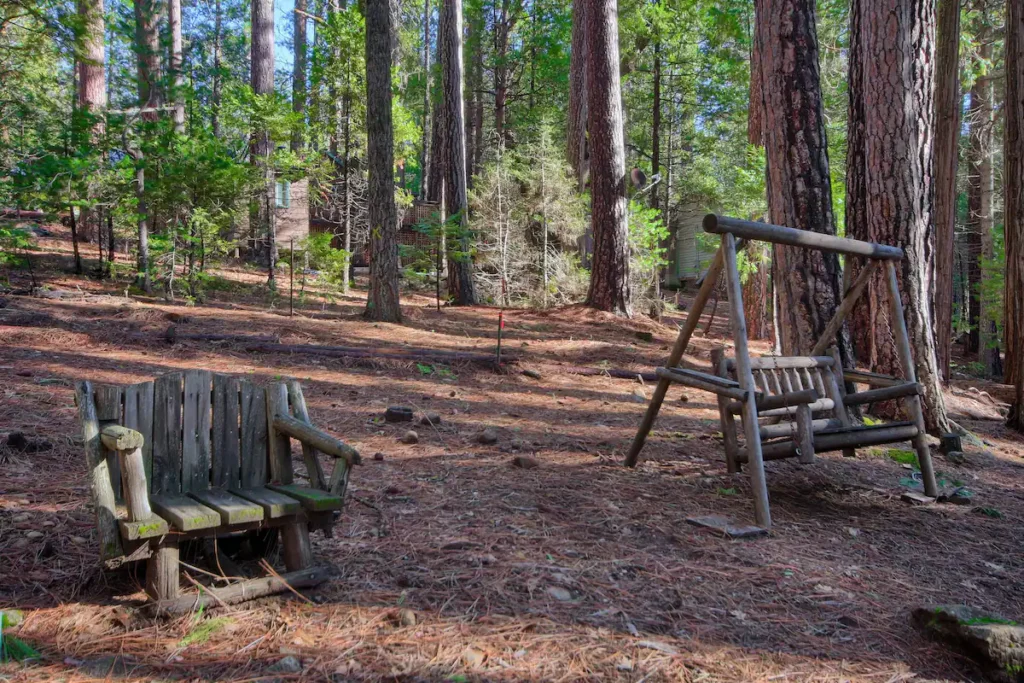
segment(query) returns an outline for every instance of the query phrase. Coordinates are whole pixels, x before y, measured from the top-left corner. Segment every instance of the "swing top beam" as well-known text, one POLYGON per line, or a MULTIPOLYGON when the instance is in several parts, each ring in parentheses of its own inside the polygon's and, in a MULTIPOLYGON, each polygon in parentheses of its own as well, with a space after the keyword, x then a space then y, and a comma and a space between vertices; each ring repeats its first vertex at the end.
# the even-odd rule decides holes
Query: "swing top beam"
POLYGON ((874 259, 899 261, 904 258, 903 250, 897 247, 775 225, 755 222, 712 214, 707 214, 702 221, 705 232, 716 234, 730 233, 739 238, 763 241, 799 247, 810 248, 853 256, 867 257, 874 259))

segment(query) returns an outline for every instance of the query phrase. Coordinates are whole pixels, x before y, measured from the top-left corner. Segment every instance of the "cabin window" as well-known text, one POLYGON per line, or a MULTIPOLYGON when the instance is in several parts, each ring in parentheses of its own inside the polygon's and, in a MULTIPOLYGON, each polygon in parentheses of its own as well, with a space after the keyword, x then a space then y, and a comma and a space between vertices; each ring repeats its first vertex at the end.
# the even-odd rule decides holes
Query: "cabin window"
POLYGON ((281 208, 290 208, 290 181, 278 181, 276 184, 276 207, 281 208))

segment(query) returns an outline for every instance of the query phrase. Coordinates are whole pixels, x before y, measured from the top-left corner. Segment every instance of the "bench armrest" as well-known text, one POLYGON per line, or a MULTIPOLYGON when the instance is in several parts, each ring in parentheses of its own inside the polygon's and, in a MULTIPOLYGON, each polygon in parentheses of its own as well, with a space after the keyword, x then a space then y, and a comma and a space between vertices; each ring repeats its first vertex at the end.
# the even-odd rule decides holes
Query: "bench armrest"
POLYGON ((357 450, 319 429, 292 417, 283 415, 276 415, 273 420, 274 428, 279 431, 317 449, 322 452, 337 458, 345 459, 349 465, 361 464, 361 458, 357 450))
POLYGON ((140 432, 118 425, 107 425, 102 431, 100 437, 103 444, 106 448, 112 451, 131 451, 144 446, 144 437, 140 432))

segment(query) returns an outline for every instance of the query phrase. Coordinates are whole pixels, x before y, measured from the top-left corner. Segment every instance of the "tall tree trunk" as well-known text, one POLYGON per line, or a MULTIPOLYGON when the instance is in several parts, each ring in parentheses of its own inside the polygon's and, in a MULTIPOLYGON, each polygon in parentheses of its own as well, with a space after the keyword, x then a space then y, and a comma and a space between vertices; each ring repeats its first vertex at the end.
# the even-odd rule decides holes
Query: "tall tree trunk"
POLYGON ((173 104, 172 117, 175 133, 181 135, 185 134, 185 111, 184 107, 185 95, 183 87, 183 52, 182 29, 182 11, 181 0, 168 0, 168 27, 171 38, 169 66, 169 71, 171 94, 171 100, 173 104))
POLYGON ((1004 210, 1006 265, 1004 301, 1004 336, 1006 351, 1005 382, 1015 385, 1015 399, 1008 422, 1009 426, 1024 433, 1024 0, 1007 0, 1006 11, 1005 61, 1006 79, 1004 162, 1004 210))
POLYGON ((567 159, 576 177, 579 189, 583 188, 587 155, 587 101, 587 61, 588 53, 587 10, 589 0, 572 0, 572 28, 569 85, 569 105, 567 121, 567 159))
POLYGON ((293 132, 291 143, 292 152, 299 152, 304 148, 305 116, 307 100, 307 22, 307 0, 295 0, 293 43, 293 74, 292 103, 293 111, 300 117, 301 123, 298 130, 293 132))
MULTIPOLYGON (((157 5, 155 0, 137 0, 134 4, 135 20, 135 49, 137 57, 137 70, 138 100, 140 108, 149 109, 160 106, 162 98, 159 85, 160 75, 160 48, 157 27, 157 5)), ((152 294, 149 252, 149 231, 151 227, 151 218, 146 193, 146 178, 144 154, 140 145, 129 150, 135 167, 133 184, 137 202, 136 212, 139 248, 137 262, 138 280, 145 293, 152 294)), ((155 121, 159 116, 156 111, 144 111, 140 117, 146 121, 155 121)))
MULTIPOLYGON (((656 177, 660 172, 661 161, 660 157, 661 139, 661 112, 662 114, 661 91, 662 72, 661 65, 661 44, 658 40, 654 46, 652 85, 652 115, 651 138, 651 178, 656 177)), ((658 208, 658 193, 652 191, 650 195, 650 203, 653 208, 658 208)))
POLYGON ((473 277, 472 244, 468 215, 468 200, 466 167, 463 82, 462 17, 461 0, 442 0, 439 34, 441 62, 443 72, 445 179, 444 191, 447 215, 455 217, 458 224, 455 247, 449 242, 448 288, 450 297, 457 305, 476 305, 476 295, 473 277))
POLYGON ((431 156, 429 166, 427 170, 427 201, 434 202, 443 202, 443 191, 447 154, 444 136, 446 128, 444 121, 445 112, 442 91, 442 98, 439 103, 435 103, 434 114, 431 124, 431 156))
MULTIPOLYGON (((759 146, 764 145, 763 132, 764 124, 763 109, 764 105, 763 80, 759 43, 756 33, 751 36, 749 99, 747 135, 749 144, 759 146)), ((858 0, 851 0, 852 3, 858 0)))
POLYGON ((424 0, 423 9, 423 52, 422 57, 424 88, 422 120, 421 130, 420 171, 421 178, 419 192, 419 199, 424 200, 428 197, 429 166, 431 158, 430 146, 431 142, 428 125, 430 121, 431 77, 430 52, 431 39, 430 30, 430 0, 424 0))
MULTIPOLYGON (((276 272, 277 249, 274 219, 275 195, 275 175, 271 163, 274 144, 266 127, 259 126, 253 132, 251 155, 252 163, 257 167, 263 182, 256 201, 256 238, 265 237, 268 274, 268 287, 272 290, 276 289, 276 272)), ((274 0, 251 0, 251 29, 252 33, 251 48, 251 83, 253 91, 257 96, 273 94, 274 88, 274 0)))
MULTIPOLYGON (((865 119, 863 91, 864 56, 861 8, 864 0, 851 0, 849 13, 850 31, 848 57, 848 105, 845 222, 847 236, 868 241, 870 237, 867 221, 866 165, 864 136, 865 132, 865 119)), ((873 331, 870 326, 871 310, 867 297, 861 297, 849 319, 849 330, 858 362, 870 364, 873 345, 873 331)), ((847 283, 851 285, 865 262, 860 259, 847 259, 844 276, 847 283)))
MULTIPOLYGON (((107 104, 105 62, 105 28, 103 0, 79 0, 78 10, 83 30, 83 37, 76 54, 78 74, 78 106, 79 112, 89 118, 90 139, 95 145, 105 130, 105 111, 107 104)), ((85 208, 81 211, 82 227, 87 232, 92 212, 85 208)), ((87 199, 94 199, 92 187, 90 182, 87 199)), ((95 232, 98 240, 100 231, 97 224, 95 232)))
POLYGON ((399 286, 399 261, 397 241, 398 220, 395 201, 391 71, 392 61, 391 46, 395 29, 389 0, 366 0, 365 10, 366 84, 367 157, 369 180, 368 202, 370 239, 370 263, 369 290, 365 315, 368 319, 395 322, 401 322, 399 286))
POLYGON ((221 84, 222 80, 221 70, 222 52, 222 11, 221 0, 215 0, 214 29, 213 74, 211 110, 212 118, 212 130, 215 138, 220 138, 220 133, 221 84))
POLYGON ((508 56, 510 35, 518 21, 520 5, 512 6, 511 0, 500 0, 500 6, 494 25, 494 115, 495 135, 499 145, 506 147, 509 140, 506 134, 506 118, 509 83, 509 69, 508 56))
POLYGON ((475 166, 475 115, 477 100, 482 100, 481 84, 476 82, 475 58, 482 48, 483 44, 482 36, 476 23, 473 19, 467 19, 464 23, 465 49, 469 63, 466 76, 467 86, 466 90, 465 117, 465 129, 467 168, 467 186, 472 189, 474 178, 478 170, 475 166))
POLYGON ((772 304, 773 295, 771 285, 771 264, 770 251, 764 243, 749 245, 746 252, 749 260, 756 255, 760 257, 753 265, 757 268, 752 272, 748 271, 746 280, 743 284, 743 294, 744 314, 747 325, 748 338, 758 340, 767 339, 771 336, 772 304))
MULTIPOLYGON (((163 102, 161 87, 161 57, 159 36, 157 26, 159 13, 158 0, 135 0, 134 5, 136 28, 135 47, 137 55, 137 73, 140 108, 153 109, 161 106, 163 102)), ((143 120, 154 121, 159 117, 157 111, 148 111, 142 114, 143 120)))
MULTIPOLYGON (((770 222, 832 235, 836 233, 833 211, 823 105, 821 95, 814 0, 756 0, 756 34, 763 102, 760 107, 768 171, 768 204, 770 222)), ((779 303, 779 342, 784 355, 806 355, 822 335, 842 296, 842 272, 837 255, 816 250, 774 245, 772 259, 782 276, 774 281, 779 303)), ((852 364, 852 351, 846 334, 842 332, 836 341, 845 362, 852 364)))
MULTIPOLYGON (((937 362, 931 312, 932 209, 934 190, 932 182, 934 51, 935 13, 930 0, 860 0, 856 26, 860 33, 850 41, 859 47, 859 77, 850 81, 851 98, 862 98, 864 179, 864 203, 863 224, 856 220, 846 228, 851 237, 896 245, 904 250, 907 256, 898 266, 904 309, 919 382, 924 387, 923 402, 927 427, 933 433, 949 431, 937 362)), ((855 312, 855 324, 865 331, 867 349, 857 349, 863 361, 880 373, 901 375, 901 369, 888 312, 888 300, 882 275, 872 280, 861 311, 855 312)))
MULTIPOLYGON (((993 166, 993 116, 994 104, 992 75, 985 75, 978 78, 972 91, 971 162, 976 167, 971 170, 971 198, 969 205, 972 234, 976 234, 977 249, 971 252, 972 269, 972 304, 977 305, 977 326, 978 330, 977 349, 986 377, 1001 374, 997 329, 998 305, 982 284, 991 276, 990 265, 995 257, 993 200, 995 192, 993 166)), ((987 26, 979 34, 979 57, 990 64, 992 57, 991 33, 987 26)))
MULTIPOLYGON (((978 352, 981 329, 980 319, 982 268, 982 239, 980 226, 981 214, 981 189, 980 166, 982 155, 980 148, 981 120, 983 116, 981 104, 983 76, 978 76, 975 80, 970 92, 970 106, 967 117, 970 125, 969 146, 967 154, 967 212, 965 241, 965 248, 967 259, 967 278, 968 320, 970 328, 966 350, 970 352, 978 352)), ((978 354, 978 361, 984 362, 982 353, 978 354)))
POLYGON ((591 307, 625 316, 631 316, 631 300, 624 143, 621 90, 619 66, 620 59, 616 0, 585 0, 586 6, 588 47, 587 58, 587 127, 590 142, 591 226, 594 238, 594 250, 589 288, 586 303, 591 307))
POLYGON ((935 96, 935 142, 934 165, 935 189, 935 272, 934 301, 936 354, 939 371, 944 382, 949 381, 952 328, 954 246, 957 191, 956 187, 962 101, 959 78, 960 0, 938 0, 938 11, 936 85, 935 96))

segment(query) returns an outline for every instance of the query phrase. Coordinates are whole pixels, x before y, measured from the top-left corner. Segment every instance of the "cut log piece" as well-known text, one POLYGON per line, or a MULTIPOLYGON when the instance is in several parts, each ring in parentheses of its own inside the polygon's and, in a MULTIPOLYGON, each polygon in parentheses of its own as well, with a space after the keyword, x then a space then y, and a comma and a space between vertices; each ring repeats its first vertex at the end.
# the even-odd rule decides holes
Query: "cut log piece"
POLYGON ((159 615, 170 616, 178 615, 202 608, 214 607, 222 604, 231 605, 293 589, 311 588, 321 584, 330 577, 327 568, 313 567, 298 571, 290 572, 277 576, 246 580, 225 588, 204 588, 200 594, 180 597, 175 600, 166 600, 152 605, 151 609, 159 615))

